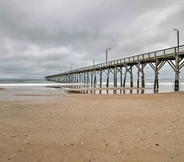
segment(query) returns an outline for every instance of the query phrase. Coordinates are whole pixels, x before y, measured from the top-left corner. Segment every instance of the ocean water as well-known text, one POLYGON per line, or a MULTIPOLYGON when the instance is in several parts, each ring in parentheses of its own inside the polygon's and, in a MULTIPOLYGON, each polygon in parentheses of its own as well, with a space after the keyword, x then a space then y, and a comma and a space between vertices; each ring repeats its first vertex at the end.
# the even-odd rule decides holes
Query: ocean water
MULTIPOLYGON (((12 79, 10 80, 0 80, 0 88, 3 88, 7 90, 0 91, 1 96, 2 95, 11 91, 16 91, 16 93, 23 94, 28 94, 32 93, 41 94, 45 93, 50 94, 65 93, 62 89, 57 87, 67 87, 67 86, 71 87, 76 84, 61 83, 55 82, 51 82, 43 80, 31 80, 19 79, 21 80, 16 79, 12 79)), ((153 80, 145 80, 145 89, 144 91, 138 90, 140 91, 135 90, 129 91, 131 90, 126 90, 122 92, 122 91, 118 90, 117 89, 116 94, 123 93, 127 94, 132 93, 136 94, 137 93, 143 93, 147 94, 150 93, 154 93, 154 87, 153 80)), ((174 92, 174 82, 171 80, 159 80, 159 93, 174 92)), ((180 81, 180 85, 179 89, 180 91, 184 91, 184 80, 180 81)), ((109 87, 113 87, 113 83, 111 82, 109 85, 109 87)), ((126 87, 130 87, 130 83, 126 83, 126 87)), ((100 94, 106 94, 107 91, 105 90, 100 94)), ((136 89, 136 81, 134 81, 134 86, 136 89)), ((112 93, 114 93, 113 89, 111 93, 111 91, 109 91, 110 95, 112 93)), ((102 86, 105 87, 106 83, 103 83, 102 86)), ((100 91, 96 91, 96 94, 100 93, 98 92, 100 91)), ((118 82, 118 87, 120 87, 120 85, 118 82)), ((139 87, 141 88, 141 84, 139 87)), ((99 86, 96 87, 99 88, 99 86)))
POLYGON ((7 80, 3 79, 0 79, 0 86, 3 87, 1 86, 12 87, 22 87, 35 86, 39 87, 56 85, 62 85, 61 83, 55 82, 49 82, 44 80, 34 79, 30 80, 32 79, 11 79, 7 80))
POLYGON ((58 88, 53 88, 56 87, 61 87, 62 85, 61 83, 49 82, 48 82, 44 80, 26 80, 20 79, 22 80, 13 79, 11 80, 0 80, 0 89, 4 89, 5 90, 0 90, 1 99, 2 98, 4 94, 5 95, 10 97, 19 94, 17 95, 27 94, 25 95, 32 94, 52 94, 65 93, 65 92, 58 88))
POLYGON ((59 94, 66 93, 60 88, 54 88, 56 87, 60 87, 64 85, 60 83, 50 82, 48 82, 44 80, 26 80, 20 79, 22 80, 13 79, 11 80, 0 80, 0 101, 6 102, 13 101, 38 101, 51 100, 55 100, 61 96, 57 94, 59 94))

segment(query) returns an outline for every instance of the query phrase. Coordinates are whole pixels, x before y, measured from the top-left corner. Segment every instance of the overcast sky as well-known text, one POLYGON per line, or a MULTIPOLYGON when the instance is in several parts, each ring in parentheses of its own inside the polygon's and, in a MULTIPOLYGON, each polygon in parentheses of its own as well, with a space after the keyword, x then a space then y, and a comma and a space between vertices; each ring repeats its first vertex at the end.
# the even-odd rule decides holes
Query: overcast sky
POLYGON ((73 69, 92 65, 95 58, 95 64, 105 62, 105 50, 109 47, 113 48, 108 55, 108 60, 113 60, 164 48, 176 46, 176 31, 173 31, 173 28, 177 28, 180 32, 180 44, 184 44, 184 0, 179 0, 175 1, 171 0, 156 0, 152 1, 148 0, 0 0, 0 78, 42 78, 45 76, 58 73, 63 71, 67 71, 71 69, 71 64, 73 65, 73 69))

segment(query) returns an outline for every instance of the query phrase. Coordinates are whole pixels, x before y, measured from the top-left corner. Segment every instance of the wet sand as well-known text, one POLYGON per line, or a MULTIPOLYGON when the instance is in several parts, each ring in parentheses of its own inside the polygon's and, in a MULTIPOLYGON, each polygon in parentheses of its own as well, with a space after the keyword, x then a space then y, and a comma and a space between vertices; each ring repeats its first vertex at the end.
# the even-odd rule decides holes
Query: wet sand
POLYGON ((26 95, 20 94, 9 95, 5 100, 0 100, 0 161, 4 162, 8 161, 19 162, 67 162, 69 161, 74 162, 78 161, 91 162, 95 161, 100 162, 104 161, 109 162, 115 161, 116 162, 138 162, 142 161, 157 162, 173 162, 175 161, 182 162, 184 158, 184 92, 176 92, 178 93, 156 94, 98 95, 92 94, 32 94, 30 93, 26 95))

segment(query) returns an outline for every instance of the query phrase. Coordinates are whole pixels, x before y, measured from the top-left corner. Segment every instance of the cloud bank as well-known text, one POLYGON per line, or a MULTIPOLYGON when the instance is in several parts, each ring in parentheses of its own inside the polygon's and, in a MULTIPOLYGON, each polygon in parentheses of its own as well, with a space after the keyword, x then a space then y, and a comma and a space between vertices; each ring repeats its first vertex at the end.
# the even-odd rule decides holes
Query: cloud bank
POLYGON ((34 0, 30 1, 20 0, 0 0, 0 7, 0 78, 42 78, 47 75, 55 74, 61 71, 69 71, 72 63, 73 69, 92 65, 94 58, 96 63, 100 63, 105 62, 105 52, 106 48, 111 47, 112 49, 109 53, 108 60, 113 60, 164 48, 176 46, 176 33, 173 28, 180 30, 180 44, 184 44, 184 24, 183 20, 184 10, 184 0, 175 1, 171 0, 157 0, 153 1, 143 0, 96 0, 92 1, 76 0, 39 0, 41 1, 34 0))

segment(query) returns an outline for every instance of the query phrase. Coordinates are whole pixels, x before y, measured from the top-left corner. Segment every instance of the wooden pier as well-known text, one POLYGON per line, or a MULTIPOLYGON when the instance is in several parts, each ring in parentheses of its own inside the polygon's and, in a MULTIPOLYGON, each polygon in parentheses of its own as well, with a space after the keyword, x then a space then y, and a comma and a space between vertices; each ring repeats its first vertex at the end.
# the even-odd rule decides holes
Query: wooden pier
POLYGON ((132 69, 134 66, 137 67, 137 88, 140 88, 140 83, 142 88, 145 88, 145 77, 144 68, 148 65, 153 69, 154 75, 154 92, 157 93, 159 88, 159 72, 163 66, 167 63, 171 66, 175 73, 174 88, 175 91, 179 91, 179 78, 180 70, 184 65, 184 45, 179 46, 173 47, 156 51, 146 53, 116 60, 111 61, 81 68, 72 70, 57 74, 48 76, 45 77, 47 81, 54 81, 64 83, 75 83, 80 84, 75 87, 78 88, 96 88, 98 84, 100 89, 102 86, 102 80, 104 79, 103 74, 105 74, 106 85, 107 89, 109 86, 109 82, 110 74, 114 75, 113 76, 113 87, 115 88, 117 87, 118 79, 119 77, 120 87, 125 87, 127 76, 128 73, 130 77, 130 88, 134 87, 133 86, 133 71, 132 69))

